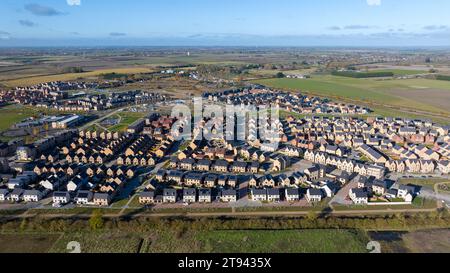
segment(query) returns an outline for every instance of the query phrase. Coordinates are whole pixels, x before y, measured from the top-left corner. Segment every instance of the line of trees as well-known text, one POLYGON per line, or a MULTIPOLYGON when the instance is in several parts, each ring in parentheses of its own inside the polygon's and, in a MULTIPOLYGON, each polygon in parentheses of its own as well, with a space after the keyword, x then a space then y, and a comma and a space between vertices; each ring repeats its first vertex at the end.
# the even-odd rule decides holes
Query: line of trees
POLYGON ((81 67, 67 67, 62 70, 62 73, 81 73, 85 72, 83 68, 81 67))
POLYGON ((7 232, 83 232, 104 230, 109 231, 138 232, 145 232, 170 229, 179 230, 187 229, 195 231, 210 230, 283 230, 306 229, 333 229, 337 228, 348 229, 379 230, 401 230, 443 228, 450 228, 450 216, 448 211, 444 209, 439 211, 409 214, 397 213, 388 215, 349 217, 326 216, 315 214, 295 218, 279 217, 255 218, 161 218, 143 218, 130 219, 124 218, 120 219, 116 218, 108 219, 102 218, 99 212, 95 212, 90 219, 85 220, 65 219, 49 219, 38 217, 26 220, 0 220, 0 232, 7 232))
POLYGON ((333 71, 331 74, 335 76, 349 77, 354 78, 366 78, 385 77, 393 77, 395 73, 391 72, 385 72, 381 71, 377 72, 378 71, 368 72, 364 72, 344 71, 333 71))
POLYGON ((436 78, 438 80, 446 81, 450 81, 450 76, 448 75, 437 75, 436 78))

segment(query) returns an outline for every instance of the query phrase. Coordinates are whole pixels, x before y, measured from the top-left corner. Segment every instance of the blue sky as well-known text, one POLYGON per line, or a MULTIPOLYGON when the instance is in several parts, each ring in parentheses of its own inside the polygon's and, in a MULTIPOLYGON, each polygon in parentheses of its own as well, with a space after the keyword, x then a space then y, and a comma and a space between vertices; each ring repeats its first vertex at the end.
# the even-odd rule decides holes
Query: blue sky
POLYGON ((446 0, 169 0, 0 0, 0 46, 87 45, 219 45, 296 46, 450 46, 450 1, 446 0))

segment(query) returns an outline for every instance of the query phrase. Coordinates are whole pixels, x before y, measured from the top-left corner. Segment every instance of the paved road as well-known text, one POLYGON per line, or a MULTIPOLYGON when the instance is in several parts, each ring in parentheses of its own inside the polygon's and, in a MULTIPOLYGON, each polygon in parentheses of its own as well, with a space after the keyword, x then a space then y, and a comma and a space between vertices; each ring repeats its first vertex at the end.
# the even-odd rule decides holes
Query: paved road
MULTIPOLYGON (((138 194, 144 191, 147 185, 144 183, 135 188, 135 193, 122 208, 122 209, 119 214, 122 215, 125 211, 125 210, 130 208, 130 205, 134 198, 137 198, 138 194)), ((144 179, 150 175, 155 175, 167 162, 167 160, 156 165, 152 171, 140 175, 140 178, 144 179)))
POLYGON ((97 119, 90 122, 86 124, 79 128, 80 130, 84 130, 87 129, 92 126, 96 124, 100 121, 106 118, 108 118, 122 111, 124 110, 122 109, 127 109, 128 107, 124 108, 120 108, 116 110, 106 114, 107 115, 103 115, 97 119))
MULTIPOLYGON (((127 110, 131 108, 134 108, 142 105, 131 105, 124 107, 113 110, 108 110, 112 112, 105 111, 104 113, 99 113, 102 114, 99 118, 88 123, 79 128, 80 130, 84 130, 94 125, 98 125, 97 123, 103 120, 119 113, 123 111, 127 110)), ((103 126, 98 126, 101 127, 103 126)))

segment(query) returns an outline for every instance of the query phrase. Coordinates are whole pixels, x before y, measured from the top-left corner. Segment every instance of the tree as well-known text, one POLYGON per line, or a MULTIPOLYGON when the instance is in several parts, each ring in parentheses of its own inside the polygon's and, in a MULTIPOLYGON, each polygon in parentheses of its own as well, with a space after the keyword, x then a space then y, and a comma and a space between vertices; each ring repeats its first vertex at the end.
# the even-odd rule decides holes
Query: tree
POLYGON ((24 218, 21 222, 20 227, 20 231, 25 231, 27 227, 27 220, 24 218))
POLYGON ((309 211, 307 215, 307 219, 311 221, 314 221, 318 219, 318 217, 317 213, 313 211, 309 211))
POLYGON ((33 127, 32 131, 32 135, 35 136, 37 136, 38 135, 40 131, 39 128, 35 127, 33 127))
POLYGON ((279 72, 276 74, 276 78, 285 78, 285 74, 281 72, 279 72))
POLYGON ((89 220, 89 223, 91 230, 99 230, 103 228, 104 224, 104 220, 103 220, 101 211, 97 210, 94 210, 89 220))

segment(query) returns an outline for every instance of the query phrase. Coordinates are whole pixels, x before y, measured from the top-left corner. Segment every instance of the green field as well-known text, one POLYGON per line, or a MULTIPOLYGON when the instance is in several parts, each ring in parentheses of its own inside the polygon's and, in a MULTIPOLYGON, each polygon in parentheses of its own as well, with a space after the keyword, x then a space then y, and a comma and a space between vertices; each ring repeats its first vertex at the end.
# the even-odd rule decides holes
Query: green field
POLYGON ((406 76, 424 74, 428 74, 429 72, 430 71, 420 70, 415 70, 397 69, 379 69, 381 70, 376 69, 374 70, 369 70, 372 72, 391 72, 395 75, 393 76, 406 76))
POLYGON ((122 112, 116 115, 118 119, 119 117, 120 122, 118 124, 108 128, 107 129, 112 132, 122 132, 127 130, 128 126, 132 124, 138 120, 146 116, 146 113, 138 112, 122 112))
POLYGON ((383 253, 424 253, 433 253, 448 252, 450 247, 449 235, 450 229, 415 231, 391 231, 371 232, 367 233, 363 231, 339 229, 312 229, 308 230, 237 230, 225 231, 221 230, 211 231, 172 230, 145 232, 141 233, 121 231, 75 232, 62 234, 41 232, 35 233, 0 233, 0 253, 70 253, 67 247, 69 242, 80 242, 81 253, 367 253, 366 246, 369 241, 374 240, 381 243, 383 253))
POLYGON ((312 79, 269 79, 257 80, 256 82, 270 87, 308 93, 314 95, 333 98, 344 101, 369 104, 371 108, 380 108, 377 114, 382 114, 385 108, 389 105, 388 114, 394 114, 407 111, 409 115, 415 115, 421 117, 426 117, 429 112, 429 117, 439 114, 439 118, 450 119, 450 111, 448 107, 450 100, 450 85, 443 81, 430 80, 426 79, 391 80, 359 79, 343 77, 315 75, 312 79))
POLYGON ((366 252, 365 247, 367 243, 368 239, 362 232, 343 230, 305 230, 301 231, 215 231, 204 233, 198 237, 203 244, 206 252, 217 252, 215 253, 228 252, 232 253, 236 251, 243 252, 274 253, 272 252, 291 253, 362 253, 366 252))
POLYGON ((433 187, 437 184, 448 182, 450 181, 448 179, 440 178, 427 178, 422 179, 418 178, 414 179, 415 178, 411 179, 407 178, 409 179, 400 179, 399 182, 406 185, 408 184, 420 186, 426 186, 433 187))
POLYGON ((370 232, 369 235, 375 241, 381 242, 381 252, 384 253, 448 253, 450 249, 450 229, 437 229, 435 230, 423 230, 407 232, 395 232, 391 231, 379 232, 370 232))
POLYGON ((38 114, 38 111, 34 110, 30 108, 17 106, 15 105, 10 105, 12 106, 8 106, 1 108, 0 109, 0 132, 4 131, 8 129, 16 123, 17 123, 27 118, 34 116, 38 114))
POLYGON ((140 233, 116 231, 81 232, 58 234, 60 233, 29 233, 0 234, 0 253, 20 252, 27 253, 68 253, 67 246, 69 242, 75 241, 80 243, 82 253, 208 253, 336 253, 363 253, 367 252, 365 247, 369 239, 365 232, 354 230, 326 230, 313 229, 309 230, 247 230, 215 231, 169 230, 140 233))
MULTIPOLYGON (((61 112, 49 109, 38 108, 34 108, 30 106, 14 105, 9 105, 0 108, 0 133, 1 133, 11 128, 13 125, 31 117, 38 117, 42 114, 47 115, 53 115, 51 114, 58 115, 63 114, 66 112, 61 112)), ((6 137, 1 137, 1 139, 10 140, 6 137)))
POLYGON ((142 250, 145 252, 158 253, 176 252, 213 253, 298 253, 356 253, 365 252, 365 246, 369 240, 363 232, 346 230, 243 230, 241 231, 219 231, 187 232, 180 234, 169 232, 165 232, 154 235, 153 239, 147 249, 142 250))
POLYGON ((84 232, 82 233, 78 233, 64 234, 48 252, 55 253, 68 253, 67 244, 70 242, 75 241, 80 243, 82 253, 138 253, 142 239, 138 234, 130 234, 122 232, 92 232, 90 233, 84 232))
POLYGON ((0 253, 44 253, 48 252, 61 236, 60 234, 22 234, 16 233, 12 234, 6 233, 8 234, 0 234, 0 253))

